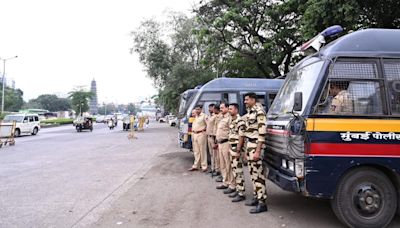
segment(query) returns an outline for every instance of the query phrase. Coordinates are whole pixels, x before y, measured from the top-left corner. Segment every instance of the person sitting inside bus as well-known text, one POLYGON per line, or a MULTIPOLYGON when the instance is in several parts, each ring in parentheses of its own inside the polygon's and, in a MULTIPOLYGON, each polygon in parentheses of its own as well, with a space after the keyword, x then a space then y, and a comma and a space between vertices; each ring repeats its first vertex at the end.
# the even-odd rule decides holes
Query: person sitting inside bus
POLYGON ((333 97, 330 107, 329 112, 331 114, 349 114, 353 113, 353 102, 350 95, 347 90, 349 86, 349 82, 343 81, 334 81, 336 82, 331 82, 330 85, 329 95, 333 97))

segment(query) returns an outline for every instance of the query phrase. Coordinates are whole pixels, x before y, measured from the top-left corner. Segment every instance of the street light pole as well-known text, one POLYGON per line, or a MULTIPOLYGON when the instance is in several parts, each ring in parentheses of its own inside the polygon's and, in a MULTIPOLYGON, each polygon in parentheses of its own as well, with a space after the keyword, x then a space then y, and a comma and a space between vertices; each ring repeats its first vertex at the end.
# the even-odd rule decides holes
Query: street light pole
POLYGON ((1 110, 2 115, 4 111, 4 104, 5 88, 5 71, 6 61, 9 60, 19 57, 17 56, 13 56, 15 57, 6 58, 4 59, 0 58, 3 62, 3 69, 2 86, 2 95, 1 110))

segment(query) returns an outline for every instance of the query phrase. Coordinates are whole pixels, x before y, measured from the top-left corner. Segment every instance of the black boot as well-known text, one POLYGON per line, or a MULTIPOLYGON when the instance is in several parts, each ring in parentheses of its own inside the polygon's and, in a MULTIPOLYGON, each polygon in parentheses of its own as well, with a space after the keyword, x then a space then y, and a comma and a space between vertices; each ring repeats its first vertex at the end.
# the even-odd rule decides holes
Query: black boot
POLYGON ((235 192, 235 189, 227 188, 229 189, 224 190, 223 193, 226 194, 230 194, 235 192))
POLYGON ((232 198, 232 202, 237 202, 244 201, 245 200, 245 196, 244 195, 240 195, 238 194, 233 200, 232 198))
POLYGON ((255 198, 254 198, 250 201, 245 203, 246 206, 257 206, 258 204, 258 200, 255 198))
POLYGON ((249 211, 251 212, 249 213, 254 214, 268 211, 267 205, 264 203, 259 202, 257 206, 249 211))
POLYGON ((236 191, 228 196, 231 198, 235 198, 238 194, 238 192, 236 191))
POLYGON ((216 176, 218 177, 214 180, 217 182, 222 182, 223 179, 222 176, 216 176))

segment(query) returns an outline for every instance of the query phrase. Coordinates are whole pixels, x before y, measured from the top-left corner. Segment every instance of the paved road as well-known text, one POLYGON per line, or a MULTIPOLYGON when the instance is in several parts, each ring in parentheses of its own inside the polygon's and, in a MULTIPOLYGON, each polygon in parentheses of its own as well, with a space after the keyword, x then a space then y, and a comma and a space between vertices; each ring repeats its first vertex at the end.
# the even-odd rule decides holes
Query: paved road
MULTIPOLYGON (((199 172, 192 173, 185 171, 192 163, 192 155, 185 150, 178 148, 176 140, 177 130, 164 124, 152 123, 149 129, 137 134, 138 140, 127 140, 127 133, 121 131, 121 126, 111 132, 104 124, 96 125, 93 132, 76 133, 72 126, 44 129, 38 135, 18 138, 16 146, 0 148, 0 227, 177 227, 342 227, 333 214, 327 201, 307 198, 280 190, 270 182, 268 184, 270 212, 252 216, 248 212, 249 208, 240 203, 231 203, 228 198, 215 188, 217 184, 208 176, 199 172)), ((400 227, 400 220, 398 216, 390 227, 400 227)), ((250 195, 250 184, 247 180, 247 194, 250 195)))
POLYGON ((91 223, 97 219, 97 213, 101 213, 101 208, 107 208, 107 202, 125 192, 127 186, 131 186, 151 168, 151 158, 165 150, 165 145, 172 144, 172 136, 176 140, 168 127, 156 132, 159 137, 157 141, 151 141, 149 138, 154 131, 154 127, 138 134, 138 139, 134 141, 127 139, 128 133, 122 131, 120 124, 116 130, 109 130, 104 124, 97 124, 93 132, 85 132, 77 133, 72 126, 44 129, 36 136, 28 136, 17 138, 16 145, 12 147, 8 146, 0 149, 0 227, 62 227, 83 226, 91 223))

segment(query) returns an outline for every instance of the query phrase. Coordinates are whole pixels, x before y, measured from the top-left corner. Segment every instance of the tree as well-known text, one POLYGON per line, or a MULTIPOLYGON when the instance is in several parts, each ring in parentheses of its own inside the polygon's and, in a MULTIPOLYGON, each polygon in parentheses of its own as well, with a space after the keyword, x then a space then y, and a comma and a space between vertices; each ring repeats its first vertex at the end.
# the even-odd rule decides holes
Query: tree
POLYGON ((60 98, 55 95, 45 94, 39 96, 35 99, 30 100, 26 105, 27 108, 36 108, 48 110, 52 112, 59 111, 63 111, 71 109, 71 105, 69 99, 65 98, 60 98))
POLYGON ((88 104, 90 99, 92 98, 93 94, 94 93, 83 90, 83 88, 75 88, 74 91, 69 92, 69 98, 71 101, 72 108, 76 111, 75 112, 80 114, 81 116, 83 112, 87 112, 89 110, 89 106, 88 104))
MULTIPOLYGON (((5 110, 15 112, 16 112, 20 110, 24 104, 23 97, 23 91, 19 89, 14 89, 7 87, 5 89, 4 109, 5 110)), ((0 98, 1 100, 1 95, 0 98)))
MULTIPOLYGON (((301 10, 298 0, 288 0, 284 1, 268 0, 249 0, 243 1, 229 0, 223 1, 221 0, 203 1, 195 11, 199 19, 204 25, 204 29, 199 33, 201 38, 211 43, 215 42, 222 43, 231 52, 230 57, 236 56, 248 59, 247 64, 256 68, 266 78, 274 78, 288 72, 290 68, 294 63, 293 54, 295 50, 303 41, 298 29, 299 22, 301 18, 301 10)), ((207 49, 212 53, 216 49, 207 49)), ((224 58, 224 54, 218 57, 224 58)))
POLYGON ((381 0, 377 1, 367 0, 351 0, 347 1, 337 0, 308 0, 304 9, 304 15, 301 22, 302 26, 302 32, 307 39, 311 38, 324 29, 329 26, 337 24, 341 25, 346 31, 355 30, 372 27, 385 28, 400 28, 400 2, 393 0, 381 0))
POLYGON ((108 115, 114 113, 118 110, 116 106, 112 103, 107 103, 109 104, 104 104, 98 108, 98 113, 101 115, 108 115))
POLYGON ((149 19, 145 21, 132 33, 134 44, 132 51, 139 54, 139 59, 145 67, 148 76, 153 80, 154 84, 159 90, 158 102, 162 104, 166 110, 174 112, 177 108, 180 94, 186 90, 208 81, 214 77, 214 72, 208 67, 202 64, 206 51, 206 45, 200 42, 192 29, 197 28, 201 25, 194 19, 181 14, 171 14, 169 21, 164 24, 160 23, 153 19, 149 19))
POLYGON ((139 109, 141 108, 136 107, 133 103, 129 103, 126 108, 128 112, 129 113, 135 115, 142 110, 139 109))

